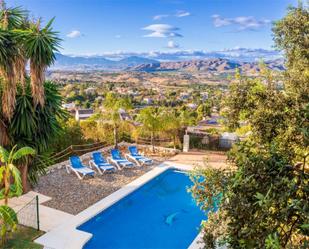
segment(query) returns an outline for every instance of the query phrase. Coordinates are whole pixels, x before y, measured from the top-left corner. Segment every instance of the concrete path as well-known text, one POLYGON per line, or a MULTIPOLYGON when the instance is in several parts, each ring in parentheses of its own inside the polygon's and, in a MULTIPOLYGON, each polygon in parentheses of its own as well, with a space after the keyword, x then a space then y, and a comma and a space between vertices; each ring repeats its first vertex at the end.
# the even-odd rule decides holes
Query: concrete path
MULTIPOLYGON (((33 191, 31 191, 27 193, 19 197, 16 197, 9 199, 9 206, 13 208, 17 213, 37 196, 39 196, 39 210, 40 230, 41 230, 45 232, 49 231, 55 227, 65 222, 69 219, 73 217, 73 215, 66 213, 62 211, 47 207, 41 204, 48 201, 52 199, 49 197, 33 191)), ((0 200, 0 205, 4 204, 4 200, 0 200)))

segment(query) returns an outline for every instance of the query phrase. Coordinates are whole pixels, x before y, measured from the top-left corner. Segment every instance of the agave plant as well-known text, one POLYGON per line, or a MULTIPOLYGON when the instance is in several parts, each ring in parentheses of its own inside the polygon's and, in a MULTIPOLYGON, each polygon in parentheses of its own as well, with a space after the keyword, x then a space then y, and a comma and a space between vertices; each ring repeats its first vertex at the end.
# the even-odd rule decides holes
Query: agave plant
POLYGON ((18 169, 13 163, 18 160, 29 155, 35 155, 35 150, 29 147, 24 147, 17 150, 17 146, 15 145, 10 152, 5 149, 1 146, 0 147, 0 181, 4 187, 0 192, 0 197, 3 197, 5 205, 7 205, 9 197, 22 195, 22 185, 20 173, 18 169), (14 184, 11 184, 11 179, 14 179, 14 184))

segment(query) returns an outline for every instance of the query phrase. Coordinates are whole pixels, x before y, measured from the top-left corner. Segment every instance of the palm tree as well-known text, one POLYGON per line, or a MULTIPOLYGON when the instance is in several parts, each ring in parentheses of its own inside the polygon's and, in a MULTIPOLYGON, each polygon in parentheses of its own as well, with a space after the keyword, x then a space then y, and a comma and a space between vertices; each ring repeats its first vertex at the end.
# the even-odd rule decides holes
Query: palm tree
POLYGON ((105 111, 104 115, 108 121, 109 122, 110 122, 113 128, 114 144, 115 148, 117 148, 118 144, 118 130, 122 121, 121 117, 120 116, 120 111, 121 109, 126 110, 128 110, 132 108, 132 104, 128 98, 117 98, 115 94, 111 93, 108 93, 103 104, 105 111))
POLYGON ((62 109, 62 98, 59 93, 57 85, 50 82, 44 82, 45 99, 45 103, 44 107, 34 105, 30 87, 29 79, 27 79, 25 86, 25 93, 19 87, 17 94, 15 111, 10 123, 7 124, 10 138, 12 144, 18 144, 19 147, 28 146, 33 148, 36 150, 37 154, 29 160, 23 160, 18 168, 21 172, 23 189, 25 193, 29 188, 31 183, 36 183, 39 174, 44 174, 46 167, 52 163, 49 158, 50 154, 53 150, 52 143, 57 137, 63 135, 61 125, 61 121, 66 119, 68 116, 67 112, 62 109))
MULTIPOLYGON (((4 1, 2 1, 0 12, 0 73, 2 80, 2 108, 3 118, 10 120, 14 112, 16 96, 16 89, 18 84, 24 86, 25 80, 25 70, 27 61, 30 60, 30 68, 32 93, 34 104, 44 106, 44 89, 43 85, 45 78, 45 69, 55 61, 55 53, 59 47, 60 40, 58 37, 58 33, 53 31, 51 26, 54 20, 50 20, 45 27, 41 28, 41 24, 40 19, 34 23, 29 21, 27 17, 27 11, 19 7, 11 8, 6 8, 4 1)), ((2 130, 4 128, 0 126, 2 130)))
POLYGON ((0 145, 0 181, 4 187, 1 191, 2 196, 4 197, 4 201, 5 205, 8 205, 8 198, 14 196, 18 196, 22 194, 22 189, 21 178, 20 173, 18 169, 14 164, 14 162, 20 159, 29 155, 34 155, 35 151, 29 147, 24 147, 16 150, 17 146, 15 145, 10 152, 9 152, 0 145), (11 178, 12 178, 15 184, 11 184, 11 178))
POLYGON ((164 130, 168 135, 172 137, 174 149, 176 149, 177 137, 182 126, 182 120, 179 113, 175 109, 171 109, 173 110, 167 111, 164 114, 164 122, 163 120, 164 126, 164 130))
POLYGON ((40 19, 36 22, 30 22, 28 18, 28 12, 21 7, 11 8, 6 7, 4 1, 1 1, 0 8, 0 95, 1 99, 0 106, 0 145, 10 148, 14 144, 18 144, 19 147, 26 146, 34 147, 39 154, 31 160, 24 161, 21 170, 22 175, 23 189, 27 190, 27 182, 29 178, 35 181, 38 172, 43 173, 44 169, 41 156, 48 151, 51 141, 61 129, 59 121, 63 113, 60 109, 61 103, 61 97, 59 102, 57 89, 55 92, 50 84, 44 85, 44 77, 46 68, 54 62, 55 58, 55 53, 58 49, 60 40, 57 33, 53 31, 52 27, 53 19, 47 23, 45 27, 41 27, 41 23, 40 19), (30 81, 26 76, 25 71, 28 60, 30 63, 30 81))
POLYGON ((53 17, 47 24, 44 28, 41 28, 41 22, 40 18, 36 23, 30 23, 29 29, 18 31, 21 35, 22 40, 24 44, 25 52, 26 57, 30 59, 30 70, 31 82, 32 94, 35 105, 36 104, 44 105, 44 89, 43 84, 45 80, 45 72, 47 68, 54 63, 55 59, 55 52, 58 51, 59 46, 61 40, 58 36, 58 32, 53 31, 52 26, 54 19, 53 17))
POLYGON ((4 3, 2 3, 0 14, 0 74, 2 78, 3 83, 2 106, 2 110, 4 118, 10 119, 12 115, 14 109, 15 103, 15 96, 17 80, 16 65, 16 60, 18 56, 18 47, 16 38, 14 33, 12 30, 16 28, 21 24, 25 14, 22 9, 18 8, 6 8, 4 3))
POLYGON ((153 153, 155 151, 154 146, 154 140, 156 133, 160 131, 164 125, 163 121, 162 116, 163 113, 161 108, 155 107, 147 107, 140 111, 140 112, 137 118, 137 121, 142 123, 142 128, 145 130, 150 132, 151 141, 152 149, 153 153))

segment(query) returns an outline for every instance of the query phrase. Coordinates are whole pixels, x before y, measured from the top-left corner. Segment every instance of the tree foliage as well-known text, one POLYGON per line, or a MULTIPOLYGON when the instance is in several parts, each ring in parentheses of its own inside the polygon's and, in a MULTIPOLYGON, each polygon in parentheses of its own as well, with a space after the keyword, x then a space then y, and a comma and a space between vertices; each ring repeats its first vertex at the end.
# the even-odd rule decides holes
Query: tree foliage
POLYGON ((224 106, 229 128, 234 130, 246 122, 251 128, 251 133, 246 139, 235 146, 229 154, 230 164, 235 166, 235 170, 228 173, 210 169, 211 173, 203 172, 203 178, 195 182, 195 186, 192 190, 193 194, 205 208, 211 208, 211 200, 219 189, 222 194, 219 212, 211 216, 210 220, 204 225, 205 241, 209 247, 215 248, 218 241, 223 241, 231 248, 307 248, 309 244, 309 208, 308 204, 309 196, 309 171, 308 167, 309 141, 309 105, 308 62, 309 12, 308 7, 300 6, 289 9, 286 17, 276 23, 273 30, 277 46, 285 51, 286 59, 286 71, 282 79, 276 74, 265 69, 261 71, 261 76, 257 79, 244 78, 238 74, 224 102, 224 106), (219 217, 221 221, 216 224, 224 227, 220 232, 213 228, 219 217), (206 180, 217 186, 216 190, 206 187, 206 180))

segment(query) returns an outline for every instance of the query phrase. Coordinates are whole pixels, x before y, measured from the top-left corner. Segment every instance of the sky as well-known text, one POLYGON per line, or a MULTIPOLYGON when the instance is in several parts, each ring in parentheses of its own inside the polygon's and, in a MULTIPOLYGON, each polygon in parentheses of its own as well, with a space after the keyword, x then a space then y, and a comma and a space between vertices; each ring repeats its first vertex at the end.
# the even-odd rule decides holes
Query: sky
POLYGON ((218 51, 236 48, 253 48, 272 49, 274 45, 271 30, 272 23, 285 15, 288 5, 297 5, 297 0, 6 0, 8 6, 22 6, 29 10, 31 18, 41 17, 45 22, 55 16, 54 29, 60 33, 60 37, 63 39, 61 52, 65 54, 84 55, 116 53, 122 51, 137 52, 193 50, 218 51))

